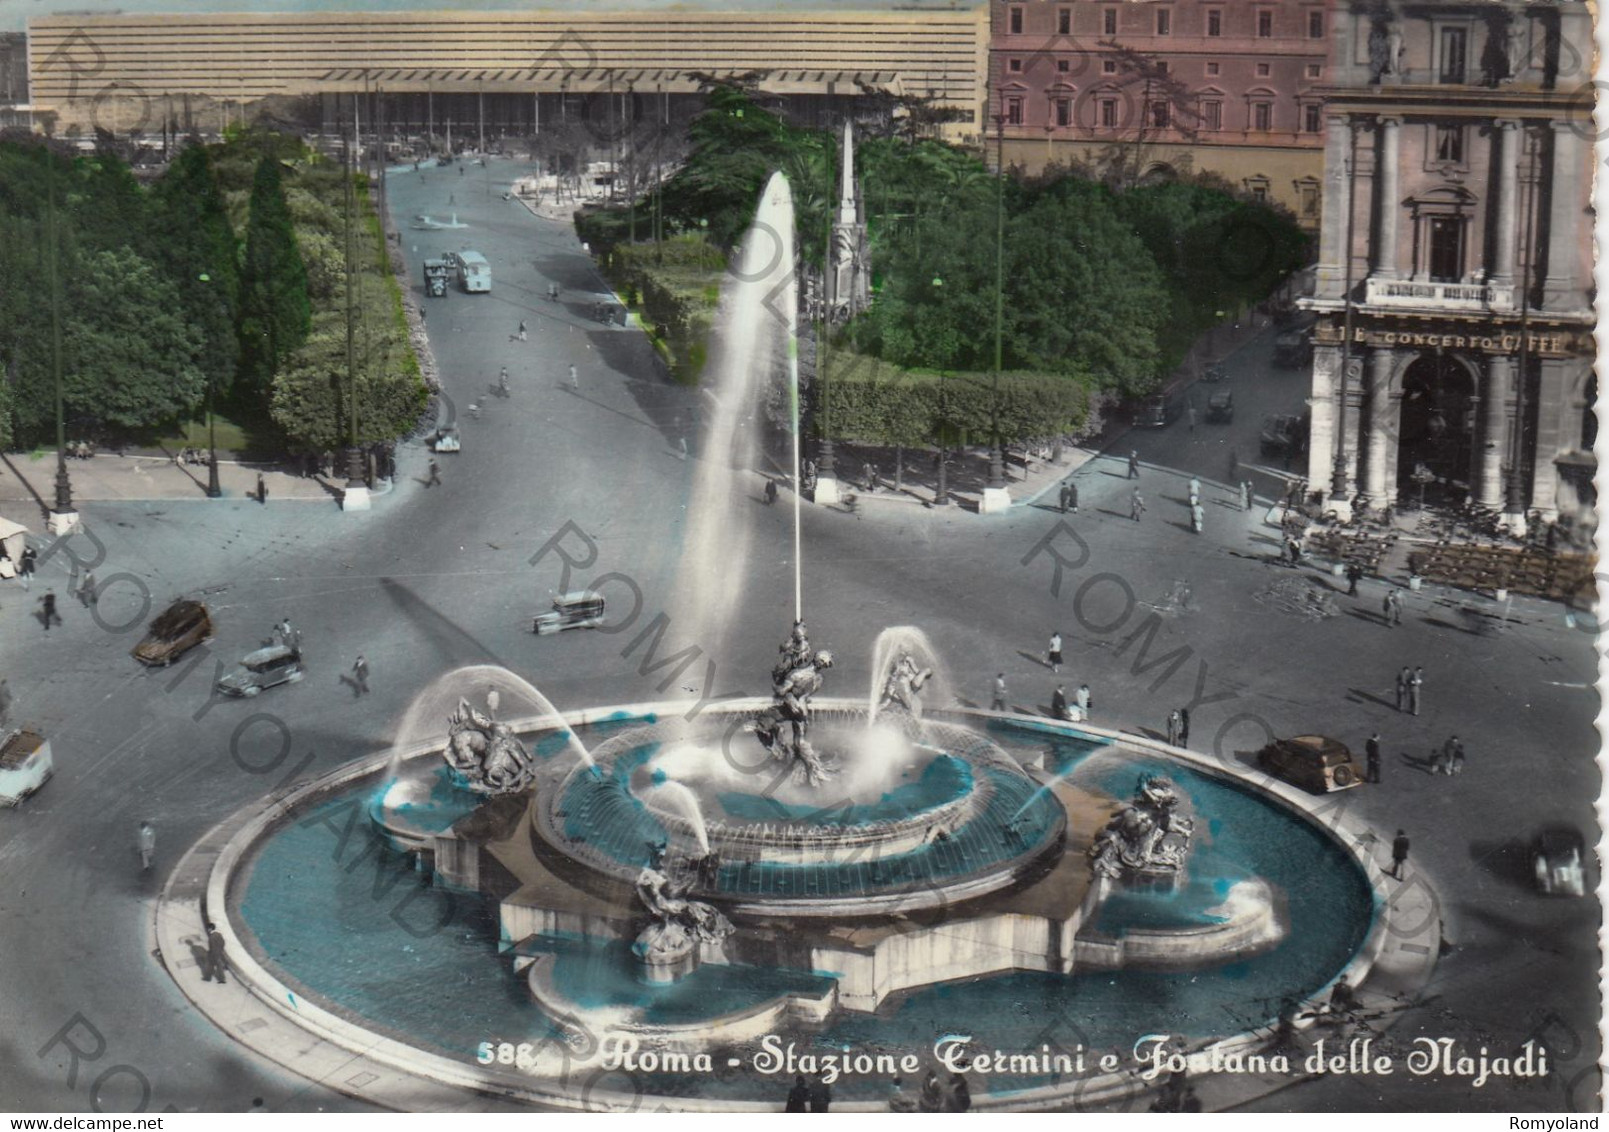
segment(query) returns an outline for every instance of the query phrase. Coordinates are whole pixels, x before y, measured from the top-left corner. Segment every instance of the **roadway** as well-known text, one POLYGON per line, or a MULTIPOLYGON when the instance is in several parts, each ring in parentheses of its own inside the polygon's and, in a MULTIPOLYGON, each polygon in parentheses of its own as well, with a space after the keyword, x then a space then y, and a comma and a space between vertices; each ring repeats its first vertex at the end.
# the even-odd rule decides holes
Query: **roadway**
MULTIPOLYGON (((10 678, 14 717, 44 724, 57 746, 57 779, 21 809, 0 815, 0 946, 8 958, 0 1055, 10 1067, 0 1104, 20 1109, 89 1109, 93 1068, 127 1063, 150 1083, 149 1109, 354 1109, 359 1104, 257 1060, 193 1014, 146 951, 148 905, 160 882, 135 867, 133 828, 147 817, 158 827, 158 869, 225 814, 276 786, 383 748, 412 695, 443 671, 467 663, 504 663, 563 707, 654 698, 667 672, 643 672, 631 632, 533 637, 529 620, 562 581, 556 553, 532 560, 555 534, 581 559, 583 530, 598 559, 572 573, 572 589, 608 570, 627 574, 645 595, 639 627, 670 606, 692 467, 677 451, 697 395, 668 383, 640 334, 591 323, 585 294, 603 289, 569 227, 541 220, 501 194, 525 166, 496 160, 488 166, 392 173, 390 195, 412 281, 424 256, 467 244, 492 262, 493 292, 428 300, 428 332, 463 433, 464 451, 439 457, 442 485, 425 487, 426 451, 405 446, 395 489, 355 516, 323 504, 188 500, 88 505, 85 519, 104 548, 100 620, 64 601, 65 625, 44 633, 30 612, 39 584, 66 585, 65 555, 47 558, 33 595, 0 595, 0 671, 10 678), (218 635, 196 665, 148 673, 127 658, 142 587, 158 603, 182 594, 209 601, 218 635), (283 616, 302 630, 311 676, 249 704, 209 700, 214 670, 258 644, 283 616), (106 1052, 70 1081, 65 1046, 38 1053, 75 1016, 96 1028, 106 1052), (373 695, 359 698, 341 678, 359 651, 369 658, 373 695), (467 230, 417 231, 409 218, 456 212, 467 230), (513 380, 509 399, 488 395, 503 364, 513 380), (558 387, 570 363, 579 367, 580 394, 558 387), (544 297, 550 280, 566 292, 557 307, 544 297)), ((1379 584, 1347 600, 1324 575, 1274 566, 1278 539, 1208 482, 1206 534, 1189 532, 1183 486, 1189 475, 1226 479, 1229 443, 1248 461, 1263 414, 1291 410, 1306 394, 1299 372, 1270 369, 1266 334, 1230 359, 1238 412, 1232 426, 1177 424, 1119 442, 1141 451, 1149 510, 1140 524, 1128 520, 1129 482, 1120 458, 1096 458, 1079 470, 1081 514, 1066 519, 1037 504, 992 517, 895 505, 804 512, 805 606, 813 641, 841 657, 828 690, 867 687, 872 639, 885 624, 920 625, 946 659, 957 698, 983 705, 999 670, 1023 710, 1046 706, 1056 678, 1041 664, 1047 634, 1059 625, 1070 662, 1060 679, 1092 684, 1097 723, 1160 732, 1168 709, 1193 703, 1193 745, 1242 762, 1266 735, 1325 730, 1357 746, 1377 726, 1387 746, 1386 783, 1342 796, 1384 832, 1403 825, 1415 839, 1414 863, 1440 895, 1449 944, 1426 1007, 1404 1017, 1405 1028, 1512 1046, 1538 1026, 1566 1027, 1580 1038, 1560 1077, 1526 1093, 1410 1079, 1335 1079, 1298 1086, 1265 1102, 1265 1108, 1564 1108, 1563 1079, 1596 1062, 1596 903, 1533 896, 1524 878, 1523 837, 1546 820, 1595 829, 1594 638, 1565 624, 1560 607, 1518 598, 1500 629, 1490 601, 1441 590, 1412 596, 1401 629, 1378 623, 1379 584), (1471 762, 1461 778, 1429 777, 1417 761, 1452 730, 1465 736, 1471 762), (1427 668, 1425 714, 1402 716, 1390 702, 1391 676, 1405 662, 1427 668), (1309 619, 1309 593, 1324 597, 1333 615, 1309 619)), ((662 694, 759 692, 792 613, 788 509, 767 507, 753 495, 754 563, 709 581, 744 602, 741 631, 720 654, 712 690, 700 662, 662 694)), ((135 1108, 139 1081, 125 1072, 103 1082, 101 1109, 135 1108)))

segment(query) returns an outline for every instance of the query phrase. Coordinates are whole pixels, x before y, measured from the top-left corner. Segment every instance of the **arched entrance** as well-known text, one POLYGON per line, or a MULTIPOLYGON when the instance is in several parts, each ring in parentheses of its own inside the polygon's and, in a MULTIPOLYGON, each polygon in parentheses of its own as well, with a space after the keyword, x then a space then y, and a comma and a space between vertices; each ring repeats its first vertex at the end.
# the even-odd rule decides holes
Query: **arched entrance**
POLYGON ((1474 376, 1463 360, 1440 351, 1419 356, 1403 373, 1397 461, 1398 499, 1418 502, 1421 498, 1428 504, 1462 505, 1472 493, 1477 388, 1474 376))

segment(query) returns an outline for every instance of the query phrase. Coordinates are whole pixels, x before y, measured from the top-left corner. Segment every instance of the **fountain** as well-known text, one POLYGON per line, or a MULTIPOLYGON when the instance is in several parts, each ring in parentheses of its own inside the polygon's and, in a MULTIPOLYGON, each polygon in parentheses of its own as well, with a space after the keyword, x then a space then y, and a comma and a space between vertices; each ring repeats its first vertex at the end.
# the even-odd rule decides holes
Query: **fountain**
MULTIPOLYGON (((496 917, 495 945, 512 982, 470 1004, 444 988, 439 1009, 385 1018, 393 1032, 435 1031, 470 1012, 484 1031, 547 1033, 569 1049, 631 1046, 682 1059, 784 1033, 899 1044, 915 1018, 932 1019, 929 1043, 957 1019, 996 1031, 1004 1049, 1031 1039, 1018 1011, 999 1012, 1000 986, 1084 1018, 1093 1002, 1133 969, 1188 996, 1200 970, 1236 961, 1282 995, 1315 993, 1361 947, 1372 904, 1362 872, 1336 874, 1349 932, 1314 929, 1309 876, 1283 876, 1285 844, 1323 844, 1341 862, 1352 848, 1286 814, 1284 800, 1237 795, 1221 768, 1184 764, 1193 757, 1059 721, 997 718, 953 708, 942 659, 918 627, 883 628, 872 644, 865 695, 830 697, 835 653, 811 640, 803 616, 796 497, 793 625, 772 669, 770 697, 700 704, 702 711, 581 709, 563 716, 529 684, 504 670, 480 665, 446 674, 418 696, 400 724, 393 752, 366 777, 350 770, 283 806, 310 809, 361 792, 375 830, 448 893, 472 894, 496 917), (1299 979, 1286 971, 1294 947, 1323 949, 1299 979), (1076 759, 1053 766, 1044 738, 1076 759)), ((791 197, 780 173, 769 182, 727 307, 714 410, 700 445, 675 623, 714 654, 744 600, 749 525, 738 512, 753 462, 757 387, 794 328, 764 306, 793 273, 791 197)), ((320 949, 302 944, 308 916, 275 917, 280 852, 321 861, 299 847, 314 823, 304 818, 263 839, 239 901, 262 951, 318 965, 320 949)), ((670 1073, 636 1085, 668 1098, 722 1087, 713 1077, 670 1073)), ((476 952, 411 941, 468 985, 476 952)), ((546 1055, 508 1070, 517 1076, 564 1075, 546 1055)), ((314 993, 343 983, 319 970, 297 976, 314 993)), ((363 917, 362 902, 340 904, 341 916, 363 917)), ((434 1043, 458 1049, 456 1031, 434 1043)))

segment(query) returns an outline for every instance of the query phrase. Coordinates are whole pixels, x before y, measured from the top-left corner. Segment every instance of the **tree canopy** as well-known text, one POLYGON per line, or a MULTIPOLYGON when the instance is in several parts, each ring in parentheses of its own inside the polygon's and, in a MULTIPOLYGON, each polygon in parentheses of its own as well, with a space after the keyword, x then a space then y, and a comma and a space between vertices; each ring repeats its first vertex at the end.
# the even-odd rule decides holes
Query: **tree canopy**
POLYGON ((261 396, 270 386, 276 369, 305 339, 311 326, 311 304, 307 292, 307 273, 297 245, 294 225, 286 198, 278 155, 267 153, 258 160, 253 182, 240 277, 239 376, 247 394, 261 396))

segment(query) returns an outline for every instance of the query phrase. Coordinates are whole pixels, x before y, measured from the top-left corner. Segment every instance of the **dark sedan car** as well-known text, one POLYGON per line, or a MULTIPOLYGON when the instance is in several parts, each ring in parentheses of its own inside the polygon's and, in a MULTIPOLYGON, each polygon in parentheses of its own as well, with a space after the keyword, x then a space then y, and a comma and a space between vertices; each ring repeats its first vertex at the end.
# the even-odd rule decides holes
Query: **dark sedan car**
POLYGON ((1211 422, 1229 423, 1233 420, 1234 408, 1232 390, 1222 389, 1213 392, 1207 401, 1206 419, 1211 422))
POLYGON ((148 666, 168 666, 190 649, 212 638, 213 628, 209 614, 204 604, 190 600, 181 600, 176 602, 151 622, 147 634, 130 653, 137 661, 148 666))
POLYGON ((219 679, 216 686, 218 691, 228 696, 254 697, 267 688, 281 684, 299 682, 304 674, 301 656, 296 649, 282 645, 257 650, 245 656, 236 668, 219 679))
POLYGON ((1259 767, 1276 777, 1314 793, 1323 793, 1359 786, 1363 781, 1363 774, 1348 748, 1337 740, 1323 736, 1305 735, 1274 741, 1263 748, 1256 757, 1259 767))
POLYGON ((1309 426, 1306 416, 1290 415, 1266 416, 1260 435, 1260 451, 1266 455, 1298 455, 1306 450, 1309 426))
POLYGON ((1308 333, 1304 330, 1288 330, 1275 337, 1273 356, 1274 364, 1288 368, 1305 366, 1312 361, 1313 353, 1312 343, 1308 333))
POLYGON ((1554 825, 1543 829, 1533 840, 1531 856, 1538 889, 1542 893, 1550 895, 1584 896, 1587 890, 1585 842, 1580 832, 1570 827, 1554 825))

